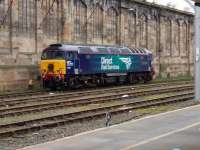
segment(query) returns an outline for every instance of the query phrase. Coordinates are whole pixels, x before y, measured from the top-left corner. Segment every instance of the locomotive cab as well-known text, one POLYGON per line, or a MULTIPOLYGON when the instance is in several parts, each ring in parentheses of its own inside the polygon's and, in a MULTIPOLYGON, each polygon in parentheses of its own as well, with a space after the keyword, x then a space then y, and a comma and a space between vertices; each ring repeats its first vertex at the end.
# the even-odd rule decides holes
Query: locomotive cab
POLYGON ((66 58, 67 72, 68 75, 77 74, 79 73, 79 68, 78 70, 79 66, 78 53, 74 51, 67 51, 66 54, 66 58))
POLYGON ((56 84, 62 84, 61 80, 62 81, 63 81, 65 77, 66 71, 66 58, 65 53, 64 51, 56 50, 50 50, 46 49, 48 50, 44 50, 42 54, 40 66, 42 78, 43 80, 43 86, 46 87, 55 87, 56 84))

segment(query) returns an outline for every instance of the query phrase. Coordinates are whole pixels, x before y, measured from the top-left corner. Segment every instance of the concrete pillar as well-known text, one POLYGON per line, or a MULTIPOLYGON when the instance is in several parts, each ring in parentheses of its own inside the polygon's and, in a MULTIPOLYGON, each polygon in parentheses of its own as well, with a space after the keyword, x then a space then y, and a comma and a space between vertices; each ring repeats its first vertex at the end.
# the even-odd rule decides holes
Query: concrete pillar
POLYGON ((200 101, 200 3, 199 1, 195 3, 195 14, 196 12, 195 17, 195 48, 196 46, 195 53, 195 99, 196 101, 200 101))

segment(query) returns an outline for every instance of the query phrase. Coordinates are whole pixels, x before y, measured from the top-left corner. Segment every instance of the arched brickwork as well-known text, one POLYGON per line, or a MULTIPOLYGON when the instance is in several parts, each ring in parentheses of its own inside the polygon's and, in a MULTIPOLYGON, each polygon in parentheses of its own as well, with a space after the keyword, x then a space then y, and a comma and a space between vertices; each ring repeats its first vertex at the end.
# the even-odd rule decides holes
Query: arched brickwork
POLYGON ((139 47, 147 47, 147 37, 148 27, 147 29, 148 25, 148 19, 146 15, 144 14, 143 14, 139 17, 138 26, 138 34, 137 36, 139 40, 139 47))
POLYGON ((130 13, 129 11, 128 18, 128 36, 127 40, 128 42, 128 46, 133 47, 137 46, 136 45, 136 13, 131 11, 130 13))
POLYGON ((180 36, 181 34, 180 39, 180 55, 183 56, 187 56, 187 23, 183 22, 181 26, 181 29, 180 36))
POLYGON ((174 20, 176 21, 173 21, 172 36, 173 36, 172 39, 172 56, 179 56, 180 54, 180 24, 178 20, 174 20))
POLYGON ((117 44, 117 39, 118 23, 118 14, 115 8, 112 7, 108 9, 106 15, 106 33, 104 35, 106 36, 107 42, 113 44, 117 44))
POLYGON ((91 14, 92 12, 91 16, 92 24, 91 28, 93 29, 91 29, 93 41, 97 40, 98 41, 102 41, 98 43, 102 43, 103 37, 103 9, 99 4, 95 4, 97 5, 93 6, 95 10, 93 10, 92 10, 91 14), (93 11, 95 12, 93 14, 93 11))
MULTIPOLYGON (((12 53, 12 42, 11 38, 12 34, 11 25, 11 19, 10 19, 12 15, 11 16, 11 12, 9 8, 11 1, 7 0, 1 0, 0 3, 0 43, 3 43, 1 44, 0 45, 0 54, 7 54, 12 53)), ((1 59, 0 57, 0 61, 1 63, 1 59)))
POLYGON ((85 3, 81 0, 75 0, 74 9, 74 40, 80 43, 82 42, 86 42, 87 40, 87 7, 85 3))
POLYGON ((172 34, 172 25, 171 20, 166 18, 162 18, 161 23, 161 50, 162 56, 170 56, 171 54, 172 34))
MULTIPOLYGON (((38 30, 42 30, 42 33, 50 39, 57 39, 60 34, 59 34, 61 27, 61 23, 60 10, 59 12, 60 7, 59 2, 54 0, 41 0, 43 1, 38 1, 37 4, 38 8, 36 9, 38 10, 37 13, 38 16, 43 16, 37 20, 38 24, 37 28, 38 30)), ((32 1, 36 2, 34 0, 32 1)))
POLYGON ((123 31, 123 37, 122 44, 126 46, 133 47, 137 46, 136 45, 136 13, 133 11, 125 10, 127 11, 124 11, 123 15, 124 19, 124 23, 122 33, 123 31))
POLYGON ((148 48, 152 50, 154 56, 158 55, 157 54, 157 50, 158 46, 157 47, 158 39, 158 28, 159 30, 158 18, 155 16, 151 16, 151 19, 149 19, 148 24, 148 35, 149 33, 148 38, 148 48))
POLYGON ((15 24, 15 28, 16 26, 17 28, 18 33, 28 34, 33 36, 32 32, 33 33, 35 29, 34 27, 35 19, 34 17, 35 15, 34 7, 35 9, 35 0, 18 0, 18 12, 17 17, 18 15, 18 20, 15 24))
POLYGON ((7 17, 6 16, 7 11, 9 7, 10 2, 7 0, 1 0, 0 3, 0 29, 3 28, 10 26, 9 25, 9 18, 7 17))

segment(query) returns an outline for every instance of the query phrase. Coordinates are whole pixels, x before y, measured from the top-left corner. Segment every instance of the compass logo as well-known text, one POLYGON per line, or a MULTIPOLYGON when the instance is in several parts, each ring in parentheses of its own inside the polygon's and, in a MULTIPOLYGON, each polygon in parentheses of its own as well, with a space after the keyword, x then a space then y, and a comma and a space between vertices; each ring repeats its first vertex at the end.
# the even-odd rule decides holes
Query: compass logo
POLYGON ((130 57, 126 58, 120 58, 121 61, 126 64, 126 68, 127 70, 130 69, 132 62, 130 57))

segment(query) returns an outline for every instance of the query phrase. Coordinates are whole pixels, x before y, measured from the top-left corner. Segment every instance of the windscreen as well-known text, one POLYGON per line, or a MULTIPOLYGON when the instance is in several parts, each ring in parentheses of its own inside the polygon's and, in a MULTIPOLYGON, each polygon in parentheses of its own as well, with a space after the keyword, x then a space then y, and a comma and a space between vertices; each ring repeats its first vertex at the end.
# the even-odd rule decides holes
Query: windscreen
POLYGON ((47 50, 49 51, 43 51, 41 59, 43 60, 52 59, 61 59, 59 60, 65 59, 64 51, 52 50, 51 51, 47 50))

